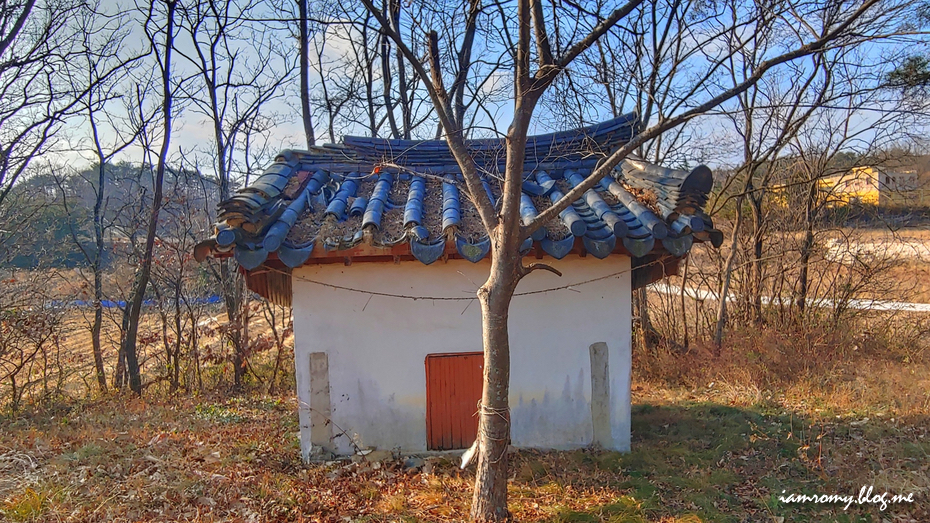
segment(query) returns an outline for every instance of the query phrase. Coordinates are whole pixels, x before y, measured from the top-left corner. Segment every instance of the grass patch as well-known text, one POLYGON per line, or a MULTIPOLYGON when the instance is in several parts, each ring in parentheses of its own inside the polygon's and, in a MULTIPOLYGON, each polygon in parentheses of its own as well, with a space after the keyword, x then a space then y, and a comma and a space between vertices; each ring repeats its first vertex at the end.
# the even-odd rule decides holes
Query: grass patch
POLYGON ((218 423, 239 423, 247 419, 235 409, 221 405, 211 404, 205 405, 197 405, 195 408, 195 413, 197 417, 203 420, 218 423))
POLYGON ((4 517, 12 521, 27 521, 34 520, 43 514, 50 503, 51 496, 45 491, 38 491, 32 488, 26 488, 22 493, 3 502, 0 512, 4 517))

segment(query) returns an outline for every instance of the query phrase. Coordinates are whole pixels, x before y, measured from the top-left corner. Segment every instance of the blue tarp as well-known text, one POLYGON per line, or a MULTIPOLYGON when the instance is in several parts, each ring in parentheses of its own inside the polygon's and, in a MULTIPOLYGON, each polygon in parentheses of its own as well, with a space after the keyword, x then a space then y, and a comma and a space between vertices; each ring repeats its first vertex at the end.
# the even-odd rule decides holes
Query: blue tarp
MULTIPOLYGON (((76 300, 68 302, 57 300, 49 302, 49 307, 93 307, 93 300, 76 300)), ((182 300, 182 302, 188 302, 195 305, 213 304, 217 304, 223 301, 221 296, 217 295, 212 295, 207 297, 202 297, 192 298, 188 300, 182 300)), ((106 308, 126 308, 127 302, 123 300, 114 301, 110 300, 102 300, 101 305, 106 308)), ((155 301, 151 299, 143 300, 143 305, 149 307, 155 305, 155 301)))

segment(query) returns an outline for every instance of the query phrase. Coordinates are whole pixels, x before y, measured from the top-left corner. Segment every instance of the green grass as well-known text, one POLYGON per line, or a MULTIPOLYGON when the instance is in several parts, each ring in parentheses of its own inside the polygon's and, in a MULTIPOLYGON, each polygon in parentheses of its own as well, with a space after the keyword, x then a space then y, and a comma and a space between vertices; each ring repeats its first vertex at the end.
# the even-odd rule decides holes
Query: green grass
POLYGON ((30 521, 39 517, 49 505, 51 494, 43 490, 37 490, 31 487, 25 489, 21 494, 4 502, 0 508, 0 513, 6 518, 12 521, 30 521))
MULTIPOLYGON (((820 423, 789 413, 776 414, 753 408, 746 409, 698 402, 672 405, 641 405, 634 408, 632 452, 625 454, 611 452, 570 454, 570 459, 579 467, 578 474, 589 474, 594 470, 606 471, 612 476, 604 485, 622 492, 626 504, 602 504, 584 510, 559 508, 551 522, 650 521, 701 521, 724 522, 759 521, 782 517, 787 521, 882 521, 881 515, 874 508, 853 506, 846 513, 841 505, 785 504, 778 499, 781 492, 855 494, 860 478, 839 475, 828 465, 846 457, 843 447, 851 442, 893 440, 902 436, 894 426, 858 427, 820 423), (831 438, 826 449, 818 445, 828 431, 831 438)), ((908 460, 926 459, 930 443, 901 440, 890 445, 889 454, 902 461, 897 466, 908 469, 908 460)), ((544 464, 534 458, 523 463, 519 480, 539 482, 546 476, 544 464)), ((926 514, 926 502, 920 507, 907 506, 897 508, 926 514)))
POLYGON ((195 412, 198 417, 204 420, 219 423, 238 423, 247 419, 235 409, 221 405, 214 404, 196 405, 195 412))

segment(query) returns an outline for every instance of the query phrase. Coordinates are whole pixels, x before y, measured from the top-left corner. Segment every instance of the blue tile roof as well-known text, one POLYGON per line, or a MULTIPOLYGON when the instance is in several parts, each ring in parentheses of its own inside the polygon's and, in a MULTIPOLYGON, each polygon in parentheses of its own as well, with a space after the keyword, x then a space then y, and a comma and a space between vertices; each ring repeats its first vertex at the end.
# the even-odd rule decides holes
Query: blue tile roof
MULTIPOLYGON (((308 151, 284 151, 256 180, 219 205, 220 213, 214 236, 197 245, 196 258, 232 253, 245 270, 254 269, 273 256, 289 268, 333 256, 383 259, 411 256, 427 265, 449 254, 476 262, 488 255, 490 243, 465 187, 463 177, 445 142, 346 137, 341 144, 315 147, 308 151)), ((525 254, 534 248, 557 259, 581 250, 600 259, 617 252, 640 258, 658 251, 684 257, 694 241, 709 241, 718 246, 723 237, 702 209, 712 186, 712 172, 704 165, 690 171, 668 169, 630 158, 597 185, 524 243, 525 254)), ((601 160, 628 141, 639 130, 639 120, 632 114, 581 129, 530 137, 527 146, 520 209, 521 218, 527 222, 585 179, 601 160)), ((498 203, 505 158, 503 139, 485 139, 466 142, 482 172, 483 187, 493 202, 498 203)))

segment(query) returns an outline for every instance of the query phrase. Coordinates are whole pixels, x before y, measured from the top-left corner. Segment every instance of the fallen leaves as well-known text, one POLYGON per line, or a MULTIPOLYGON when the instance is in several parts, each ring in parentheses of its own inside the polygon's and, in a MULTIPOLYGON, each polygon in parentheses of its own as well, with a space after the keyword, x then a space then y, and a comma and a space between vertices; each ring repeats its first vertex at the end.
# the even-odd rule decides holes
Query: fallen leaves
MULTIPOLYGON (((350 521, 389 522, 407 520, 450 522, 468 519, 474 474, 456 468, 456 456, 411 456, 379 449, 366 449, 357 456, 304 465, 300 460, 294 398, 266 398, 141 401, 115 398, 90 406, 64 424, 40 420, 0 434, 0 489, 5 480, 10 487, 0 495, 6 519, 40 521, 303 521, 324 523, 350 521)), ((680 404, 634 409, 634 452, 629 454, 589 450, 550 452, 523 450, 513 453, 509 485, 510 507, 518 521, 768 521, 834 518, 839 507, 787 507, 772 500, 784 488, 808 491, 835 489, 841 492, 868 481, 894 492, 917 492, 922 504, 895 510, 918 520, 927 514, 926 497, 929 492, 927 421, 896 419, 893 425, 849 423, 857 418, 824 422, 766 416, 729 406, 680 404)))

